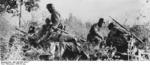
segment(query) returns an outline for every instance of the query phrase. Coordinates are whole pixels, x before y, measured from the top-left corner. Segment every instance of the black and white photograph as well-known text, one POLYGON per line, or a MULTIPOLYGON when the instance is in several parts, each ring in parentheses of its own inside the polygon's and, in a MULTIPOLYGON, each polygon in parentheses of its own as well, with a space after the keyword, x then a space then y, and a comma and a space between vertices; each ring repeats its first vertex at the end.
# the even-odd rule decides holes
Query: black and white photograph
POLYGON ((35 61, 118 61, 116 62, 123 61, 150 61, 150 0, 0 0, 0 59, 2 65, 13 65, 16 60, 17 65, 20 65, 24 63, 35 61))

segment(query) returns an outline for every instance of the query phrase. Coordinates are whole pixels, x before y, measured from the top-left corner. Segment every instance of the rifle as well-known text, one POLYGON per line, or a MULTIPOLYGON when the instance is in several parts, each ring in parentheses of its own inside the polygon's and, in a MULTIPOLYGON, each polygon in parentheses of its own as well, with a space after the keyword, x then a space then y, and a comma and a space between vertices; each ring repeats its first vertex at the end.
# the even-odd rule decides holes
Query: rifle
POLYGON ((53 29, 58 30, 67 34, 70 34, 64 30, 60 29, 61 28, 56 28, 52 27, 53 29))
MULTIPOLYGON (((53 26, 53 29, 55 29, 65 33, 66 34, 71 34, 66 31, 59 28, 54 28, 53 26)), ((79 40, 86 41, 85 39, 78 38, 81 39, 79 40)))
POLYGON ((30 37, 31 37, 28 33, 18 28, 14 28, 17 30, 25 35, 25 36, 30 37))
POLYGON ((26 35, 28 35, 28 33, 27 32, 20 30, 22 29, 16 28, 15 29, 26 35))
POLYGON ((122 25, 113 18, 110 16, 109 16, 112 20, 124 29, 128 32, 137 40, 143 44, 145 43, 134 34, 127 29, 122 25))

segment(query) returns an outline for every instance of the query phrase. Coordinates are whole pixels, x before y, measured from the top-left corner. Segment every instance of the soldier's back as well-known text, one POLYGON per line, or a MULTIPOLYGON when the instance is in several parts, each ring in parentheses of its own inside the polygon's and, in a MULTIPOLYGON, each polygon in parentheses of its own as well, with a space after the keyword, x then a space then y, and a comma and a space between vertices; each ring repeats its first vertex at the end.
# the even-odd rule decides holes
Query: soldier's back
POLYGON ((127 47, 127 43, 128 44, 126 39, 125 39, 123 35, 125 33, 119 29, 116 28, 114 29, 109 32, 108 39, 106 41, 107 45, 110 46, 112 45, 113 46, 117 47, 117 51, 118 49, 121 53, 122 52, 126 51, 127 47))

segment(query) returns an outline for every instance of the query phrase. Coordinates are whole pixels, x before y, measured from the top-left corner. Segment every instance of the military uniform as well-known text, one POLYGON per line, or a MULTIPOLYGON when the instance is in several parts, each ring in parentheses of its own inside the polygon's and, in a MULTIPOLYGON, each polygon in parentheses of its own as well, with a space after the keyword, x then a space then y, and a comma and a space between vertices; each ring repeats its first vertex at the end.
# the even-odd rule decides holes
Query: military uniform
POLYGON ((87 37, 87 40, 90 42, 92 42, 97 44, 101 42, 103 38, 103 36, 101 32, 101 30, 102 32, 101 27, 99 27, 97 23, 95 24, 91 27, 91 28, 89 33, 87 37))
POLYGON ((51 20, 53 24, 53 26, 59 27, 57 26, 60 24, 59 20, 60 14, 56 12, 52 13, 51 14, 51 20))
POLYGON ((124 35, 125 34, 127 33, 125 31, 120 29, 116 27, 111 27, 113 28, 109 30, 111 31, 109 32, 107 40, 106 39, 107 46, 115 46, 116 47, 118 52, 127 52, 128 44, 128 43, 124 35))
POLYGON ((61 21, 59 19, 60 15, 54 8, 52 4, 48 4, 47 7, 47 8, 51 15, 51 20, 53 24, 53 27, 57 28, 60 23, 59 21, 61 21))

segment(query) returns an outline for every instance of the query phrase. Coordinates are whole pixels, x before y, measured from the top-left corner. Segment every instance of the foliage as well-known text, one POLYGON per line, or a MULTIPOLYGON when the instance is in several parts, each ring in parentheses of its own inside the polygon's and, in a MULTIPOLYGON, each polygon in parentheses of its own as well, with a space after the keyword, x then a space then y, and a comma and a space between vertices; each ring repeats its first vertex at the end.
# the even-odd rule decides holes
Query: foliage
POLYGON ((20 7, 22 7, 24 5, 26 10, 29 12, 31 12, 31 11, 35 9, 33 8, 39 8, 39 6, 37 2, 40 0, 1 0, 0 3, 0 11, 1 13, 4 12, 12 13, 17 12, 19 13, 20 7), (13 11, 14 10, 16 11, 13 11))
MULTIPOLYGON (((150 42, 148 39, 150 36, 150 30, 148 29, 143 25, 134 25, 134 26, 130 28, 130 31, 134 33, 135 35, 146 43, 148 43, 149 46, 150 42)), ((142 45, 147 45, 145 44, 139 44, 142 45)))

